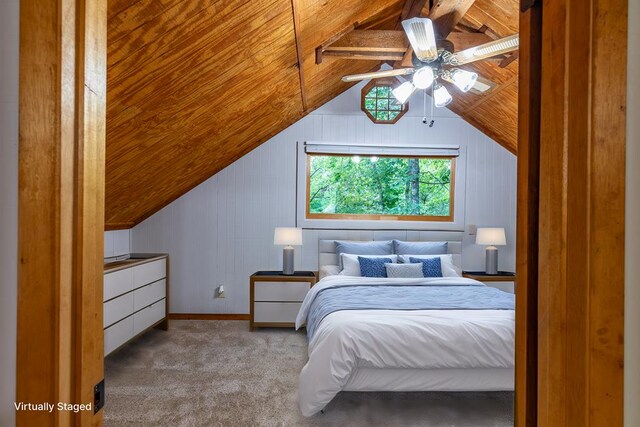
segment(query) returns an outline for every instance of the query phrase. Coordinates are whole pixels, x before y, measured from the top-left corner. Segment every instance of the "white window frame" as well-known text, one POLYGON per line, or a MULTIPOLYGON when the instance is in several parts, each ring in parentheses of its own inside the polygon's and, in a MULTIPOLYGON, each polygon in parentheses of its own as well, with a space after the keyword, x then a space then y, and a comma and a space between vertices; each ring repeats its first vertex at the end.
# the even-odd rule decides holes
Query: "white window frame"
POLYGON ((404 145, 369 145, 332 142, 320 142, 308 141, 298 142, 297 149, 296 218, 298 227, 314 229, 395 230, 427 230, 464 231, 465 206, 466 192, 466 147, 457 145, 408 146, 404 145), (364 155, 433 156, 453 156, 457 154, 455 171, 454 202, 454 215, 452 221, 417 221, 395 220, 323 219, 307 218, 307 148, 315 154, 322 153, 364 155))

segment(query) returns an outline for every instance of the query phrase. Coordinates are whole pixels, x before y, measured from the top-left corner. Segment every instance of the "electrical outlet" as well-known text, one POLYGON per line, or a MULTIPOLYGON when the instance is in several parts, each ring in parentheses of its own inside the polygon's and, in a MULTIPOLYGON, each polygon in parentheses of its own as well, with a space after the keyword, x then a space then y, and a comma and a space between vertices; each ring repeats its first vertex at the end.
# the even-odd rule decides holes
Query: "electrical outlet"
POLYGON ((221 285, 217 287, 215 295, 218 298, 225 298, 224 287, 225 286, 221 285))

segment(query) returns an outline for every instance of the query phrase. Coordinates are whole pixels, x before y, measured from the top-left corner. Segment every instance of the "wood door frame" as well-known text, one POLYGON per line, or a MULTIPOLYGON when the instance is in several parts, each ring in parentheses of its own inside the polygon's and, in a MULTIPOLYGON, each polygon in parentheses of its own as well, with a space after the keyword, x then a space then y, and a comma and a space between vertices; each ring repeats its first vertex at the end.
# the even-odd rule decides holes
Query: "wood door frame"
POLYGON ((624 258, 626 111, 627 0, 552 1, 522 0, 520 24, 520 81, 519 110, 516 348, 516 426, 605 425, 622 425, 623 416, 624 300, 624 258))
MULTIPOLYGON (((103 379, 102 287, 103 273, 105 128, 106 117, 106 0, 22 0, 20 6, 19 166, 18 291, 16 402, 93 404, 95 384, 103 379)), ((16 425, 102 425, 102 411, 58 411, 56 407, 51 413, 44 411, 16 411, 16 425)))

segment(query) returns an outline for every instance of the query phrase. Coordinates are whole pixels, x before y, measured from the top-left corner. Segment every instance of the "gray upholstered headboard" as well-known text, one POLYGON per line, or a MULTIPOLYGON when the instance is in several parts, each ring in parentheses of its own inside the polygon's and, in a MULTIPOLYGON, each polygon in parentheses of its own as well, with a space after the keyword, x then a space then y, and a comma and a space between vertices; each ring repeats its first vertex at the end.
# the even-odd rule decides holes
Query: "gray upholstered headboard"
MULTIPOLYGON (((355 241, 388 240, 396 239, 407 241, 446 241, 448 244, 448 253, 453 255, 453 263, 460 268, 462 264, 461 259, 463 232, 445 231, 421 231, 416 233, 407 232, 405 236, 401 236, 389 238, 387 235, 379 236, 374 235, 369 238, 357 240, 355 241)), ((354 241, 354 239, 344 239, 336 238, 328 240, 318 240, 318 268, 328 265, 338 265, 338 260, 335 248, 335 240, 349 240, 354 241)))

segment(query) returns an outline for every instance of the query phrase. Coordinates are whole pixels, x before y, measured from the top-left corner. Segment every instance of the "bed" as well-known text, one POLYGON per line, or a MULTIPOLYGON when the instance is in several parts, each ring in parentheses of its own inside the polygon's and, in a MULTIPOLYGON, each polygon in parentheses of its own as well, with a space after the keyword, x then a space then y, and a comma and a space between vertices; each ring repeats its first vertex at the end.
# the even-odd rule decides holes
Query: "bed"
MULTIPOLYGON (((295 327, 307 326, 309 359, 299 377, 299 403, 302 414, 309 417, 321 410, 341 391, 506 391, 514 388, 514 296, 470 279, 459 277, 389 278, 350 277, 335 274, 338 261, 334 240, 319 241, 319 267, 324 276, 308 293, 298 315, 295 327)), ((460 241, 451 241, 447 249, 459 267, 460 260, 460 241)))

